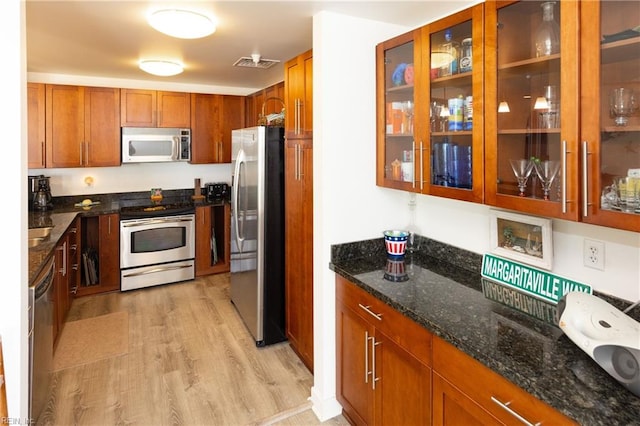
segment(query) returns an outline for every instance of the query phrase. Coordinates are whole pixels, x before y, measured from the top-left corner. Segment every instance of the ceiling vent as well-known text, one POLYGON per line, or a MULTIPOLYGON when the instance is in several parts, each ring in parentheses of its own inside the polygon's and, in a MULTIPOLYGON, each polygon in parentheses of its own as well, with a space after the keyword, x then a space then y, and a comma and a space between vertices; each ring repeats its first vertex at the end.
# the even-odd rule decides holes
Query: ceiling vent
POLYGON ((256 68, 267 69, 280 62, 279 60, 267 59, 262 59, 259 54, 252 54, 251 57, 242 57, 235 62, 232 66, 241 67, 256 68))

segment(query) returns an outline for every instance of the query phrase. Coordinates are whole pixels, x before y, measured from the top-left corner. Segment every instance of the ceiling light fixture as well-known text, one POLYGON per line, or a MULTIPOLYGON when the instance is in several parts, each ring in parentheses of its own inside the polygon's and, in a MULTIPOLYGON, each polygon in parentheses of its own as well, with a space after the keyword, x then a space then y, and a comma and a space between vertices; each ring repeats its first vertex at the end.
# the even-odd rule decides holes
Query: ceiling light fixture
POLYGON ((148 23, 155 29, 163 33, 173 37, 185 39, 193 39, 205 37, 215 32, 216 26, 213 19, 201 13, 182 9, 162 9, 151 12, 147 17, 148 23))
POLYGON ((503 101, 499 103, 498 109, 498 113, 506 113, 510 112, 510 108, 508 103, 505 101, 503 101))
POLYGON ((534 110, 547 109, 550 107, 546 98, 542 96, 536 98, 534 106, 534 110))
POLYGON ((161 76, 171 76, 179 74, 183 72, 183 65, 177 62, 164 60, 140 60, 139 65, 140 69, 150 74, 161 76))

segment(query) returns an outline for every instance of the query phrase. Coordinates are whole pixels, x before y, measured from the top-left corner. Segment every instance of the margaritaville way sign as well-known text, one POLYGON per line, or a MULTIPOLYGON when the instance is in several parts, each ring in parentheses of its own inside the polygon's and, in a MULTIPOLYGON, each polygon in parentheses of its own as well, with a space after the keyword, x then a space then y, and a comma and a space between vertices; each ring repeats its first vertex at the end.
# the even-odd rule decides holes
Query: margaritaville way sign
POLYGON ((507 260, 490 254, 484 254, 482 268, 482 276, 494 281, 501 283, 555 304, 561 299, 563 295, 571 291, 578 291, 592 294, 592 288, 588 285, 564 278, 536 268, 507 260))

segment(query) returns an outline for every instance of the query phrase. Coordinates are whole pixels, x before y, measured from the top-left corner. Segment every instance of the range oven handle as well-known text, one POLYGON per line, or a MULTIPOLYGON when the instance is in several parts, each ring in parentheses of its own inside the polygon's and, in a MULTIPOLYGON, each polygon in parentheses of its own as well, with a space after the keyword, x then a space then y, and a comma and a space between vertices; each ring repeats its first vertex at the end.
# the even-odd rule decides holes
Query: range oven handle
POLYGON ((233 215, 232 219, 234 223, 236 243, 239 251, 242 252, 242 247, 245 237, 240 235, 241 229, 239 226, 239 200, 240 192, 239 188, 242 182, 241 171, 246 161, 244 150, 240 149, 237 154, 234 173, 234 183, 232 187, 232 199, 233 215))
POLYGON ((170 266, 164 266, 142 271, 129 273, 122 276, 127 277, 132 277, 145 275, 173 270, 177 270, 181 269, 190 268, 194 265, 191 264, 186 265, 170 266))
POLYGON ((144 226, 158 224, 174 223, 187 222, 192 222, 195 220, 191 217, 187 218, 184 217, 176 218, 164 217, 166 218, 136 220, 132 222, 128 222, 124 221, 121 223, 123 227, 131 227, 144 226))

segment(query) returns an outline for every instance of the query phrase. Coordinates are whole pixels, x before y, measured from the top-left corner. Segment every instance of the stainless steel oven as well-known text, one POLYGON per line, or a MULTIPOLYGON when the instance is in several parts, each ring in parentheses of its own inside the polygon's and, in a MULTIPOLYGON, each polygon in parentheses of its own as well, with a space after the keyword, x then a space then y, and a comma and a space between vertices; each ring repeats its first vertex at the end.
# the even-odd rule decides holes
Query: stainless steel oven
POLYGON ((194 265, 195 249, 195 214, 181 214, 180 215, 145 217, 130 219, 124 219, 120 221, 120 244, 121 290, 128 290, 194 279, 195 275, 194 265))

